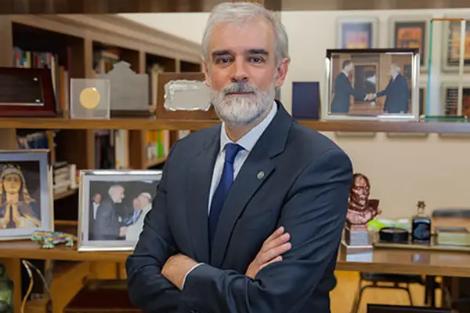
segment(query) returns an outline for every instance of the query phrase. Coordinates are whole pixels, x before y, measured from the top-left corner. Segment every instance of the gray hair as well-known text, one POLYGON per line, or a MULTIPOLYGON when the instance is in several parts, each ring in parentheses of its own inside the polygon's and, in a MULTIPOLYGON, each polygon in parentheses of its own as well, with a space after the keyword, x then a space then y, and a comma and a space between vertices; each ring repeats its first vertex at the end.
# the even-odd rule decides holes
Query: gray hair
POLYGON ((209 42, 214 26, 220 23, 229 23, 242 24, 247 21, 257 17, 261 17, 271 24, 275 38, 276 63, 285 58, 289 58, 288 47, 288 39, 287 34, 283 25, 273 12, 266 9, 262 6, 260 4, 247 2, 238 2, 236 3, 222 3, 214 7, 207 22, 202 41, 202 55, 205 61, 209 60, 208 50, 209 42))

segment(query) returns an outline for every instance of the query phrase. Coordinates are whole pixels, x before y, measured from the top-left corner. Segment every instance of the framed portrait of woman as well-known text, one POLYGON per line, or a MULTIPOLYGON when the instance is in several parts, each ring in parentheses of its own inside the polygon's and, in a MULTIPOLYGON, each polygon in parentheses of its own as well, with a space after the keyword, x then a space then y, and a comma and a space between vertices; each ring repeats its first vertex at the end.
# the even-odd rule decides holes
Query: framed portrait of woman
POLYGON ((0 150, 0 240, 18 239, 30 237, 33 232, 38 230, 47 231, 53 230, 53 218, 51 184, 48 166, 48 150, 0 150))

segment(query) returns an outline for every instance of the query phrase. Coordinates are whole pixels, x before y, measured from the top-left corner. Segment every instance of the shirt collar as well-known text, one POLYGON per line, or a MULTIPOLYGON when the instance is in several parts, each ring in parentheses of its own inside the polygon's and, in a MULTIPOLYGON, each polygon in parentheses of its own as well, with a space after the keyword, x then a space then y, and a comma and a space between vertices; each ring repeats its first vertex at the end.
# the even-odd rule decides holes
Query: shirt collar
MULTIPOLYGON (((277 112, 277 106, 276 102, 273 102, 272 108, 266 117, 235 143, 239 144, 244 150, 250 152, 256 143, 270 123, 273 119, 277 112)), ((221 129, 220 142, 220 148, 219 152, 222 151, 227 143, 233 143, 233 141, 229 139, 225 129, 225 123, 222 123, 221 129)))

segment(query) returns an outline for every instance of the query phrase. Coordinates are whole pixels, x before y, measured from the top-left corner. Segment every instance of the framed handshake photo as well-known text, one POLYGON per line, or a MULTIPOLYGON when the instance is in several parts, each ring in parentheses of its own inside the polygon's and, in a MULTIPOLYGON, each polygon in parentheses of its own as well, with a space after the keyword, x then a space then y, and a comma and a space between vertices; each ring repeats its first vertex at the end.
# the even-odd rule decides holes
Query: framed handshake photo
POLYGON ((161 171, 155 170, 124 171, 120 170, 85 170, 80 172, 79 219, 79 238, 78 251, 114 250, 132 250, 136 244, 143 226, 145 216, 151 210, 158 185, 161 178, 161 171))
POLYGON ((419 116, 419 92, 418 79, 420 62, 418 49, 369 49, 365 50, 349 49, 327 50, 326 67, 327 89, 325 93, 326 98, 323 102, 322 113, 322 119, 351 120, 417 120, 419 116))

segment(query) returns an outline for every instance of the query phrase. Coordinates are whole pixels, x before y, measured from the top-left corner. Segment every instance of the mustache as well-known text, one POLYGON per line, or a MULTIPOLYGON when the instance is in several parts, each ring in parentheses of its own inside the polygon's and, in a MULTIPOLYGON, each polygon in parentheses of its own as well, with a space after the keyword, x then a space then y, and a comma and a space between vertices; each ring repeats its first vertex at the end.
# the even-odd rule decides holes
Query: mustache
POLYGON ((225 95, 233 93, 255 93, 257 92, 257 88, 253 86, 248 83, 240 82, 234 82, 229 85, 223 89, 223 94, 225 95))

